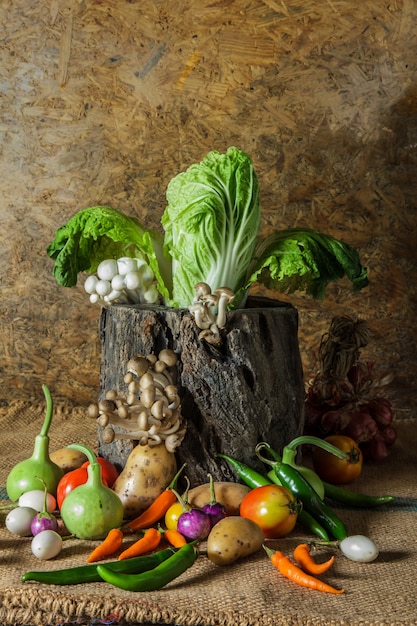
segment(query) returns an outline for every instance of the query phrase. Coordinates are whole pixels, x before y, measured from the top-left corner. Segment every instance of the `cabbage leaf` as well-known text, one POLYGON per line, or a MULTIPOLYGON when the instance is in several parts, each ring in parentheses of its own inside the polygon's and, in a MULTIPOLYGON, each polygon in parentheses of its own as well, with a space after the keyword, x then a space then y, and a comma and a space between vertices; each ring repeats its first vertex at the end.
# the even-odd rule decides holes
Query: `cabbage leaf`
POLYGON ((146 230, 135 217, 130 217, 113 208, 105 206, 95 206, 79 211, 68 222, 57 230, 54 241, 47 247, 47 255, 54 260, 53 274, 58 284, 62 286, 69 287, 76 285, 79 272, 94 273, 101 261, 112 258, 116 259, 124 256, 143 259, 149 264, 157 277, 159 292, 167 296, 171 283, 171 267, 170 260, 163 257, 163 237, 159 232, 146 230))
POLYGON ((171 306, 187 307, 193 301, 195 284, 205 281, 213 291, 222 286, 226 286, 237 292, 243 285, 248 267, 253 257, 260 224, 259 184, 251 159, 243 152, 232 146, 225 155, 215 151, 210 152, 201 163, 192 165, 184 172, 179 174, 170 181, 167 190, 167 206, 161 220, 165 233, 165 251, 173 258, 172 273, 173 284, 171 306))
POLYGON ((304 291, 316 299, 324 299, 328 284, 341 278, 345 275, 350 279, 354 292, 363 288, 368 284, 367 271, 361 264, 358 252, 355 248, 329 235, 310 229, 294 228, 277 232, 259 240, 248 273, 245 289, 249 289, 252 284, 256 282, 263 284, 269 289, 278 290, 284 293, 292 293, 296 291, 304 291))
POLYGON ((206 282, 212 291, 225 285, 235 292, 233 307, 243 306, 248 292, 254 283, 263 284, 269 289, 286 293, 303 291, 315 298, 323 299, 328 284, 347 275, 355 291, 368 285, 367 270, 362 266, 357 249, 329 235, 308 228, 292 228, 261 237, 259 233, 261 220, 259 182, 249 155, 234 147, 230 147, 225 154, 214 151, 208 153, 204 159, 172 178, 167 187, 167 205, 161 219, 164 233, 145 229, 135 217, 130 217, 111 207, 97 206, 79 211, 63 226, 57 230, 54 241, 47 247, 47 253, 54 261, 53 274, 58 284, 69 287, 75 286, 79 272, 94 273, 101 261, 111 258, 115 259, 125 256, 143 259, 153 270, 161 300, 166 306, 186 308, 193 302, 196 283, 206 282))

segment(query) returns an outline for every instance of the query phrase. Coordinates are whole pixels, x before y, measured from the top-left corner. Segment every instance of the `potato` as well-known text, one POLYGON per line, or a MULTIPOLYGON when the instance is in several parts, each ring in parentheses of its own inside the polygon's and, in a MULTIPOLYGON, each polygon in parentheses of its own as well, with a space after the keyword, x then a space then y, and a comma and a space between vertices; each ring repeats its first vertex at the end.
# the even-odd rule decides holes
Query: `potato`
POLYGON ((50 459, 60 467, 66 473, 79 468, 84 463, 88 461, 87 456, 83 453, 79 451, 66 448, 60 448, 51 453, 50 454, 50 459))
POLYGON ((217 565, 229 565, 242 558, 254 553, 260 549, 264 541, 264 535, 259 525, 249 519, 238 516, 228 516, 219 521, 212 529, 207 540, 207 554, 209 559, 217 565))
POLYGON ((139 444, 134 447, 127 460, 125 466, 113 485, 112 488, 119 497, 123 504, 125 518, 131 520, 147 509, 169 484, 175 475, 177 470, 175 455, 167 450, 165 443, 152 446, 139 444))
MULTIPOLYGON (((240 504, 244 497, 251 489, 245 485, 232 482, 214 482, 215 496, 216 501, 224 506, 228 515, 238 515, 240 504)), ((204 483, 189 490, 188 500, 191 505, 200 508, 210 502, 210 483, 204 483)))

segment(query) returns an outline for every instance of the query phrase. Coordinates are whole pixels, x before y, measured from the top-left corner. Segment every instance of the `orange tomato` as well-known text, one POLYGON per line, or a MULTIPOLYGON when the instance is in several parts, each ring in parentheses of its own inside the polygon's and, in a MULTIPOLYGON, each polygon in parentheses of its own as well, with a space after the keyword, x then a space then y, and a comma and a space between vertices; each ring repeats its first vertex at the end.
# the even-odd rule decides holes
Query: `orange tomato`
POLYGON ((362 451, 356 441, 349 437, 342 435, 330 435, 324 439, 341 450, 349 454, 347 459, 340 459, 319 447, 315 447, 312 458, 314 469, 321 479, 327 482, 335 484, 340 484, 349 483, 356 479, 362 473, 363 459, 362 451))

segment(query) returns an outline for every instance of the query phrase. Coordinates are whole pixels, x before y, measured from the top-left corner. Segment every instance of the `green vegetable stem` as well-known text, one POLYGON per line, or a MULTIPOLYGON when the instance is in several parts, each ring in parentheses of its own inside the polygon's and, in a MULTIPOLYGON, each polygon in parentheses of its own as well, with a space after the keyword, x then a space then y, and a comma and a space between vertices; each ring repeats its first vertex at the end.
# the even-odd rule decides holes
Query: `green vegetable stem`
MULTIPOLYGON (((21 579, 22 582, 33 581, 40 582, 45 584, 64 585, 80 584, 94 582, 102 582, 103 578, 97 573, 97 562, 92 564, 84 565, 60 570, 50 571, 30 571, 25 573, 21 579)), ((174 554, 177 549, 169 547, 149 555, 145 555, 119 561, 115 561, 106 563, 106 568, 116 573, 133 574, 138 574, 155 568, 174 554)))
POLYGON ((122 525, 124 510, 121 500, 113 490, 105 486, 102 481, 102 469, 91 449, 81 444, 72 444, 67 447, 82 452, 87 456, 89 463, 87 470, 87 482, 75 488, 67 495, 62 504, 61 511, 61 516, 64 523, 69 532, 80 539, 103 539, 112 528, 117 528, 122 525))
MULTIPOLYGON (((282 458, 267 444, 265 444, 272 458, 276 461, 290 465, 296 469, 310 484, 314 489, 321 500, 327 498, 348 505, 358 507, 367 507, 371 508, 390 503, 395 499, 393 495, 382 495, 376 496, 352 492, 341 487, 333 485, 323 480, 312 469, 296 464, 296 457, 297 447, 304 444, 311 445, 315 445, 342 459, 349 457, 348 453, 342 451, 328 442, 314 436, 304 435, 296 438, 283 448, 282 458)), ((271 470, 266 476, 274 482, 276 475, 275 471, 271 470)))
POLYGON ((321 499, 325 498, 325 491, 322 479, 317 474, 314 470, 305 466, 296 463, 297 448, 301 445, 314 445, 323 449, 341 459, 348 459, 348 454, 342 451, 328 442, 318 437, 306 435, 303 435, 294 439, 284 447, 282 455, 282 460, 279 456, 273 449, 269 447, 269 451, 271 455, 276 461, 280 461, 293 467, 309 482, 321 499))
POLYGON ((275 460, 273 461, 262 456, 261 452, 262 448, 269 448, 271 447, 263 442, 256 446, 255 450, 259 458, 265 463, 271 466, 282 485, 286 487, 303 503, 303 507, 313 516, 326 531, 330 535, 337 539, 342 539, 349 535, 343 522, 319 496, 311 485, 297 469, 290 465, 275 460))
POLYGON ((35 438, 33 453, 31 457, 20 462, 12 468, 7 478, 6 484, 6 488, 8 496, 12 502, 17 501, 22 494, 32 490, 42 489, 46 488, 48 492, 55 496, 58 483, 63 474, 63 470, 49 458, 49 431, 53 415, 53 402, 48 388, 43 384, 42 389, 44 393, 46 401, 46 412, 43 424, 40 433, 35 438))
POLYGON ((176 553, 150 571, 138 574, 128 574, 116 572, 104 565, 97 565, 97 571, 103 580, 111 584, 116 587, 133 592, 141 592, 159 590, 182 574, 194 564, 200 554, 195 542, 191 542, 178 549, 176 553))

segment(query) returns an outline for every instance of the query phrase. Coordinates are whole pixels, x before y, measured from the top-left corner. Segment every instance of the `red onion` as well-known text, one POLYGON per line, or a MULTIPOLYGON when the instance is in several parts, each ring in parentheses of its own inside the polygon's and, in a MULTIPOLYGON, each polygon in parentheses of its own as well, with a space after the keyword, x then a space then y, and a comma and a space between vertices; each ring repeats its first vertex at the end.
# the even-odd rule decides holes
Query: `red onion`
POLYGON ((378 424, 383 425, 387 425, 391 423, 393 419, 393 414, 391 402, 387 398, 378 397, 369 401, 366 406, 373 418, 378 424))
POLYGON ((378 432, 375 437, 371 440, 363 445, 362 450, 365 457, 375 461, 383 461, 387 457, 389 453, 387 444, 378 432))
POLYGON ((322 431, 326 433, 338 433, 340 432, 349 425, 351 419, 350 412, 344 409, 333 409, 335 410, 330 410, 323 414, 320 424, 322 431))
POLYGON ((381 427, 379 431, 383 439, 388 446, 389 446, 393 445, 396 440, 397 436, 396 430, 392 426, 388 425, 387 426, 381 427))
POLYGON ((351 413, 351 421, 343 431, 343 434, 350 437, 359 443, 363 443, 369 441, 374 438, 378 431, 378 425, 369 413, 364 410, 359 410, 351 413))

